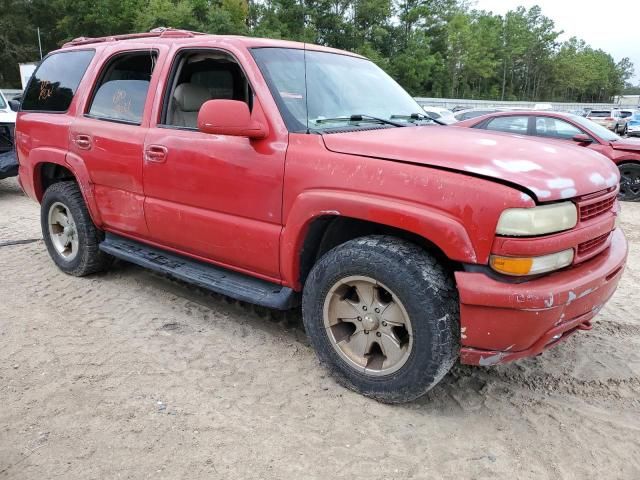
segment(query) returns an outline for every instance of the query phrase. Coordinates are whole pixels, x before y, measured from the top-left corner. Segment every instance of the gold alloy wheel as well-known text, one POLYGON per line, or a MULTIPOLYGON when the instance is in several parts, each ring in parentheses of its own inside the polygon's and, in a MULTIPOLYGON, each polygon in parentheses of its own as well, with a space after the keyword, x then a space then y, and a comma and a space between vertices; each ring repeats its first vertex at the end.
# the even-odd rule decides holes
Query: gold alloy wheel
POLYGON ((69 209, 62 202, 56 202, 49 208, 48 219, 49 235, 54 248, 59 255, 67 261, 73 260, 78 255, 79 246, 78 233, 74 219, 69 209))
POLYGON ((411 353, 413 342, 411 323, 405 308, 396 295, 388 288, 372 278, 364 276, 351 276, 340 280, 331 288, 324 302, 323 314, 324 326, 331 343, 337 354, 352 367, 368 375, 381 376, 390 374, 398 370, 405 364, 411 353))

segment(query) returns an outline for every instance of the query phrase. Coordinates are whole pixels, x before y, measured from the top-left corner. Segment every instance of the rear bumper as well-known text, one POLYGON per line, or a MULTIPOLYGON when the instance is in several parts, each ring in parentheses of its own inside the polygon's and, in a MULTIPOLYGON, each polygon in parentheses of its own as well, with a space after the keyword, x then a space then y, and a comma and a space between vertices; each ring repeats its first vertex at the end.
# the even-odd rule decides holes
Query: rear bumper
POLYGON ((590 321, 614 293, 622 274, 628 251, 627 242, 621 230, 617 228, 612 234, 610 247, 599 255, 570 269, 520 284, 508 284, 492 279, 482 273, 456 272, 456 279, 460 297, 461 347, 461 363, 475 365, 492 365, 536 355, 580 330, 591 329, 590 321))

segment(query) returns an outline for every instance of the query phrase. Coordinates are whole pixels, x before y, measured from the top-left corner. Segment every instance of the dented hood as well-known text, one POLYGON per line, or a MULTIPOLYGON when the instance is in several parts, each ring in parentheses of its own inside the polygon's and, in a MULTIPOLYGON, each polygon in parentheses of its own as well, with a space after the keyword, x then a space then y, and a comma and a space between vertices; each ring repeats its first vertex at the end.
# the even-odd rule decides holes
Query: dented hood
POLYGON ((640 140, 632 139, 621 139, 610 143, 612 147, 616 150, 640 151, 640 140))
POLYGON ((586 194, 605 189, 618 184, 619 173, 612 161, 598 153, 583 147, 508 134, 503 134, 478 130, 439 126, 417 126, 413 127, 390 128, 323 135, 326 148, 334 152, 408 162, 471 173, 517 185, 534 194, 540 202, 557 200, 586 194))

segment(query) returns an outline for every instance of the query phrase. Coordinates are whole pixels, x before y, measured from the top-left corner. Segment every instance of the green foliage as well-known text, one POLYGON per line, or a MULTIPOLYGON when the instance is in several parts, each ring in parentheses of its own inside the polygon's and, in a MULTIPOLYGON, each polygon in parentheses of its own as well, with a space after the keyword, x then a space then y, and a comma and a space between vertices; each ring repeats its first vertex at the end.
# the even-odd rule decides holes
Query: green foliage
POLYGON ((65 41, 78 36, 99 36, 148 30, 160 26, 173 27, 220 34, 238 34, 305 41, 358 52, 379 64, 412 94, 419 95, 516 100, 605 101, 622 92, 638 91, 627 83, 633 74, 633 66, 627 57, 616 63, 610 55, 574 38, 560 44, 554 22, 543 14, 539 7, 525 8, 519 7, 503 16, 471 9, 467 0, 79 0, 0 0, 0 86, 19 86, 17 63, 36 60, 38 56, 36 28, 40 27, 45 52, 56 48, 65 41))

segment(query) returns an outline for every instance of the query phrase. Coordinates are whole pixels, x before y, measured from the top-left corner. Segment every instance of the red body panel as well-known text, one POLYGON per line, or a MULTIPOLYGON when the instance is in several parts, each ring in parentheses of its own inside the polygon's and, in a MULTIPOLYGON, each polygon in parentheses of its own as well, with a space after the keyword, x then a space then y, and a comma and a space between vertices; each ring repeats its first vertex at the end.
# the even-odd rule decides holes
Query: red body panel
POLYGON ((479 273, 455 272, 461 301, 462 359, 463 363, 486 365, 504 362, 539 353, 554 340, 554 336, 570 331, 585 323, 589 322, 613 293, 621 277, 627 254, 627 243, 620 229, 616 229, 612 235, 611 245, 603 254, 572 268, 520 284, 506 285, 479 273))
MULTIPOLYGON (((490 364, 540 352, 554 336, 586 324, 615 288, 626 257, 626 243, 619 230, 612 234, 617 206, 607 204, 607 209, 569 231, 539 238, 500 238, 495 235, 497 221, 505 208, 534 207, 537 203, 572 198, 579 202, 597 192, 597 201, 612 194, 619 177, 615 166, 590 149, 485 132, 443 127, 406 127, 323 135, 289 133, 267 86, 248 49, 257 46, 301 48, 299 43, 259 39, 197 35, 187 38, 173 32, 163 38, 135 34, 131 40, 104 39, 88 46, 79 41, 69 49, 93 48, 97 51, 66 114, 19 113, 16 134, 21 183, 26 193, 39 202, 43 196, 40 165, 45 162, 67 167, 79 182, 93 220, 100 228, 300 290, 300 257, 305 238, 313 222, 322 217, 346 217, 374 222, 421 236, 458 265, 487 266, 490 253, 506 255, 542 255, 566 248, 585 249, 571 268, 519 284, 498 281, 481 272, 460 271, 456 273, 461 302, 463 362, 490 364), (264 126, 265 137, 255 139, 159 126, 169 74, 176 53, 185 48, 223 50, 238 60, 255 96, 250 120, 264 126), (142 48, 156 50, 157 58, 141 125, 128 125, 89 118, 84 115, 98 74, 113 54, 142 48)), ((306 46, 310 49, 333 51, 322 47, 306 46)))

